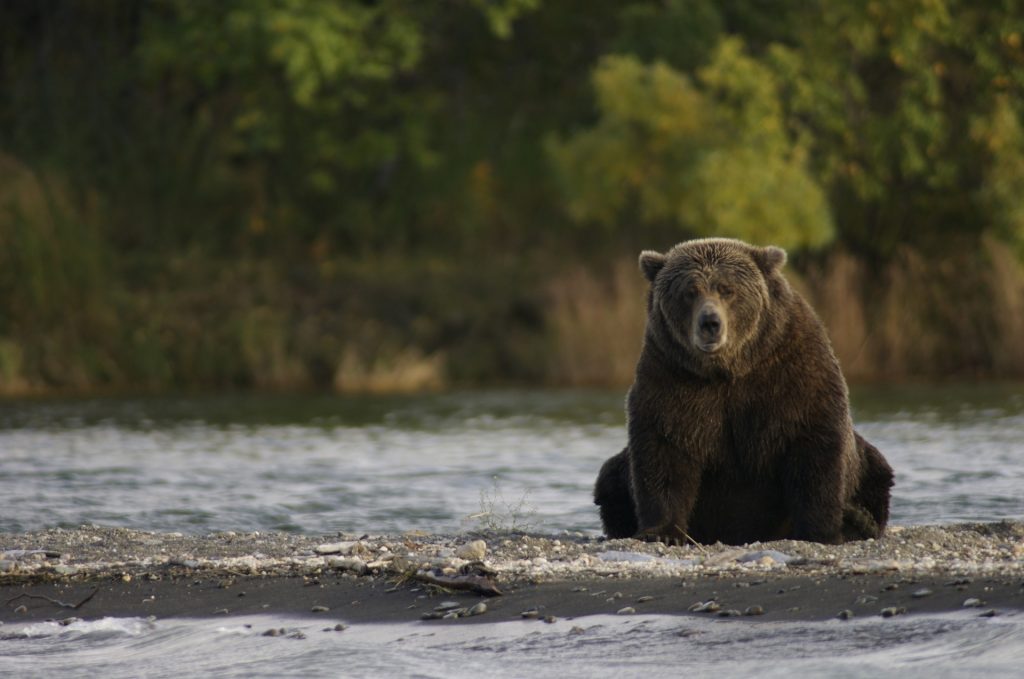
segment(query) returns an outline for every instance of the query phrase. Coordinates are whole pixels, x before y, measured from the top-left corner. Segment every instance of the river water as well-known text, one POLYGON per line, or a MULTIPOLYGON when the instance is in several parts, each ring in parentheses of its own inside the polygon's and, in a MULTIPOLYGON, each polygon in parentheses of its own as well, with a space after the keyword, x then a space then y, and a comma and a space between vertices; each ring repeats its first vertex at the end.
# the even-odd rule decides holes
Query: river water
MULTIPOLYGON (((553 534, 567 529, 597 535, 601 529, 589 495, 599 465, 625 443, 622 392, 512 390, 378 398, 240 395, 0 402, 0 533, 90 523, 152 530, 188 532, 278 530, 320 534, 337 532, 459 532, 483 527, 522 528, 553 534)), ((416 625, 370 625, 326 635, 310 620, 102 620, 62 627, 52 623, 0 626, 0 675, 9 676, 258 676, 519 676, 555 668, 564 676, 664 674, 668 666, 697 676, 737 670, 767 676, 827 673, 831 676, 903 675, 964 676, 983 671, 1008 674, 1024 654, 1024 625, 1017 616, 981 620, 967 615, 917 616, 885 623, 758 623, 638 616, 628 619, 588 618, 539 628, 511 621, 431 631, 416 625), (281 626, 303 631, 305 639, 259 637, 261 630, 281 626)), ((1024 386, 986 386, 873 388, 853 391, 856 427, 886 455, 897 472, 891 521, 903 525, 1024 518, 1024 386)))

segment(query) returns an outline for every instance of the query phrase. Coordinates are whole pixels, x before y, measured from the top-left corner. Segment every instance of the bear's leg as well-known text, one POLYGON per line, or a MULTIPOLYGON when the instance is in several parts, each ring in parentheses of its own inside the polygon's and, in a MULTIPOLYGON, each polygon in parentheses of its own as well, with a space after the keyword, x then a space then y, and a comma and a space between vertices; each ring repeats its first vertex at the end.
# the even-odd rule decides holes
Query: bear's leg
POLYGON ((606 461, 599 472, 594 491, 594 501, 600 508, 600 514, 605 534, 610 539, 631 537, 636 534, 638 527, 634 503, 631 492, 628 447, 606 461))
POLYGON ((862 461, 862 469, 857 490, 852 499, 852 505, 867 512, 873 520, 876 529, 862 538, 881 537, 889 519, 890 490, 893 485, 893 471, 879 450, 855 432, 856 447, 862 461))
POLYGON ((789 464, 785 474, 784 492, 792 522, 789 538, 799 540, 829 544, 838 544, 844 541, 844 516, 846 507, 843 498, 836 490, 842 487, 844 456, 854 454, 847 446, 852 448, 840 425, 830 428, 823 426, 812 435, 794 443, 788 451, 789 464))

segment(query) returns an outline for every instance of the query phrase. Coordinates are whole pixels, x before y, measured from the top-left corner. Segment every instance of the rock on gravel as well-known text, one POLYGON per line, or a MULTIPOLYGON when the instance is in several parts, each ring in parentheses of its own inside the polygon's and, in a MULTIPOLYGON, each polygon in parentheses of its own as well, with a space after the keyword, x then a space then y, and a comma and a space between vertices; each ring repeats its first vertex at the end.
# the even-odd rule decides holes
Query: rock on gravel
POLYGON ((455 550, 455 555, 459 558, 471 561, 480 561, 485 558, 487 551, 487 545, 485 541, 481 540, 476 540, 460 546, 455 550))

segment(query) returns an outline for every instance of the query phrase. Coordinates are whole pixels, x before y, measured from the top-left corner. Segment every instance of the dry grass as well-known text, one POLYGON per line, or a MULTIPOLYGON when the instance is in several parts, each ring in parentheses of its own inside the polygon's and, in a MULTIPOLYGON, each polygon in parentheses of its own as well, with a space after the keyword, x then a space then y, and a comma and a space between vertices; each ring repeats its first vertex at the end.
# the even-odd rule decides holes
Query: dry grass
POLYGON ((584 386, 615 386, 628 385, 632 379, 641 344, 646 314, 645 305, 646 283, 633 260, 616 262, 609 270, 596 272, 578 268, 554 280, 549 287, 550 299, 548 321, 555 349, 551 375, 556 382, 584 386))
POLYGON ((290 330, 287 316, 279 310, 263 305, 240 312, 238 340, 242 361, 247 374, 251 375, 255 387, 276 389, 303 388, 308 386, 308 378, 304 365, 290 346, 290 330))
POLYGON ((855 381, 900 379, 915 377, 933 378, 968 377, 1007 378, 1024 376, 1024 267, 1008 246, 995 240, 985 240, 979 250, 956 253, 941 259, 929 259, 909 249, 901 253, 876 279, 869 279, 864 266, 843 252, 835 253, 822 270, 809 273, 809 298, 822 317, 847 377, 855 381))
POLYGON ((382 350, 367 358, 351 347, 344 351, 334 378, 334 386, 337 391, 347 393, 412 393, 442 389, 447 383, 444 356, 440 354, 425 355, 418 349, 410 347, 394 351, 382 350))
POLYGON ((996 341, 992 349, 993 370, 997 376, 1024 376, 1024 264, 1004 243, 988 239, 985 244, 991 266, 986 270, 988 286, 991 292, 991 302, 996 311, 996 341))
POLYGON ((845 253, 839 251, 830 259, 827 268, 810 268, 802 279, 797 276, 789 275, 794 287, 814 306, 830 334, 834 350, 847 375, 861 375, 868 370, 872 361, 868 347, 868 331, 861 291, 864 287, 865 277, 863 267, 856 259, 845 253))
MULTIPOLYGON (((918 378, 1024 378, 1024 264, 1007 245, 994 239, 985 239, 979 248, 932 260, 913 250, 904 250, 881 272, 872 273, 862 262, 844 251, 835 251, 824 263, 801 272, 790 270, 787 275, 794 287, 806 297, 824 322, 847 379, 857 382, 918 378)), ((552 377, 558 382, 573 385, 629 385, 643 334, 646 284, 632 261, 621 261, 606 271, 575 270, 551 283, 551 304, 547 313, 555 350, 552 377)))

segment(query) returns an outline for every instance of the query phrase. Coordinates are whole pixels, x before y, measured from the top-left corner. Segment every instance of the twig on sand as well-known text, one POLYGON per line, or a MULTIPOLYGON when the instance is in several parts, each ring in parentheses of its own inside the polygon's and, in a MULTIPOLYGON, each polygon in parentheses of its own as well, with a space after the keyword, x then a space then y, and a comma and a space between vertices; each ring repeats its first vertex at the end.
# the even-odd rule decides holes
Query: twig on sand
POLYGON ((688 541, 698 548, 699 551, 706 555, 708 553, 702 544, 698 542, 684 530, 682 530, 677 524, 675 527, 680 530, 680 531, 688 541))
POLYGON ((19 594, 7 600, 4 605, 8 605, 21 598, 26 598, 41 599, 49 602, 62 608, 66 608, 76 610, 90 600, 98 591, 99 587, 94 587, 88 595, 76 604, 71 604, 43 595, 24 593, 19 594))
POLYGON ((441 569, 418 569, 413 576, 416 580, 448 590, 466 590, 487 596, 500 596, 502 593, 494 579, 494 573, 481 562, 472 562, 465 565, 455 574, 447 574, 441 569))

